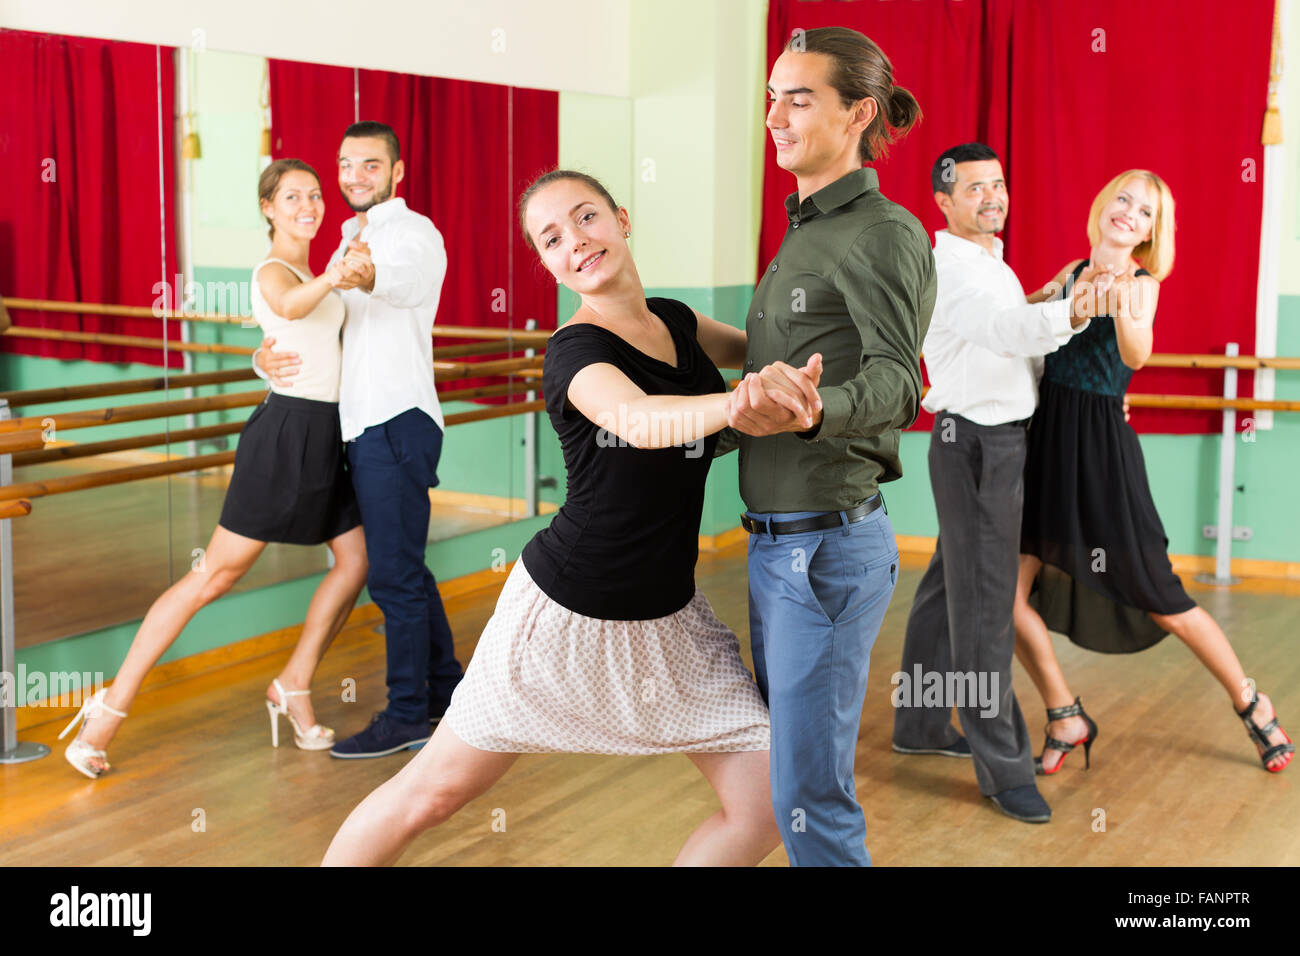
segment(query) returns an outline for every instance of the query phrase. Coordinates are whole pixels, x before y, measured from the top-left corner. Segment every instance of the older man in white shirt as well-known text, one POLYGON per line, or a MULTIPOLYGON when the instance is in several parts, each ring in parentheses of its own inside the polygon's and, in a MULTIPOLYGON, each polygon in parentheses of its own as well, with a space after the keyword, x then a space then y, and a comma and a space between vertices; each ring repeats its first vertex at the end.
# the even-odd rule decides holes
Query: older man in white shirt
POLYGON ((935 199, 949 226, 936 233, 937 302, 923 348, 931 385, 922 406, 936 415, 929 451, 930 474, 940 528, 936 551, 916 593, 907 626, 901 674, 913 693, 895 695, 894 750, 973 757, 979 789, 1009 815, 1024 822, 1047 822, 1051 810, 1036 789, 1030 737, 1012 689, 1011 663, 1014 652, 1013 605, 1017 581, 1027 423, 1035 409, 1043 355, 1056 350, 1087 325, 1086 282, 1073 298, 1028 305, 1022 285, 1002 257, 1001 232, 1009 204, 999 157, 984 144, 968 143, 944 152, 931 170, 935 199), (956 705, 965 739, 951 726, 949 714, 956 705))
MULTIPOLYGON (((365 730, 335 745, 330 754, 342 758, 377 757, 424 744, 462 675, 442 601, 424 558, 430 514, 428 488, 436 486, 444 423, 433 375, 432 330, 448 262, 442 237, 430 219, 411 210, 392 193, 405 174, 398 140, 389 126, 364 121, 347 128, 338 156, 340 190, 356 215, 342 225, 342 241, 332 260, 345 258, 359 284, 342 292, 347 314, 343 329, 339 412, 352 480, 361 510, 370 567, 367 583, 371 597, 384 613, 387 650, 388 705, 365 730)), ((276 376, 293 365, 291 354, 268 351, 265 340, 254 364, 276 376)))

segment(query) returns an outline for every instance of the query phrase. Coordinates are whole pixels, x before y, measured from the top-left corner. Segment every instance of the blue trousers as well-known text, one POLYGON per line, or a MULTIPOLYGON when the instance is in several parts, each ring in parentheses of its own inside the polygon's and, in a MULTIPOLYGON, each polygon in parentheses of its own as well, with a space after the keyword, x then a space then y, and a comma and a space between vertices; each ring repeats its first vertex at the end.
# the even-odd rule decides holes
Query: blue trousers
MULTIPOLYGON (((751 533, 748 552, 750 633, 757 682, 771 714, 770 773, 774 811, 791 866, 869 866, 865 821, 855 790, 854 761, 869 668, 869 656, 897 581, 898 554, 891 524, 883 507, 857 522, 829 530, 785 535, 751 533)), ((814 516, 816 512, 748 514, 755 520, 785 521, 814 516)))
POLYGON ((368 591, 385 616, 388 700, 387 713, 395 722, 424 723, 444 710, 463 672, 455 657, 453 639, 435 579, 424 562, 431 508, 427 491, 438 484, 436 473, 442 442, 442 431, 424 411, 412 408, 382 424, 369 427, 348 445, 349 468, 360 508, 369 562, 368 591))

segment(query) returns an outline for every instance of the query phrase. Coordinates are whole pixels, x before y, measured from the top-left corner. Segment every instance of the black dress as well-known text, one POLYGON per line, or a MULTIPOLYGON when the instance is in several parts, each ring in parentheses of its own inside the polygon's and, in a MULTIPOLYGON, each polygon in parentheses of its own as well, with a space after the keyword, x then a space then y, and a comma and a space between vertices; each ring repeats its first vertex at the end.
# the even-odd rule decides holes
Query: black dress
MULTIPOLYGON (((1106 653, 1129 653, 1149 648, 1167 635, 1146 613, 1177 614, 1196 606, 1173 571, 1168 555, 1168 541, 1150 493, 1142 450, 1135 432, 1124 420, 1121 400, 1133 373, 1120 358, 1113 317, 1098 316, 1066 346, 1046 357, 1039 404, 1028 433, 1021 552, 1039 557, 1044 563, 1030 598, 1049 628, 1085 648, 1106 653)), ((1062 296, 1069 297, 1086 261, 1071 274, 1062 296)))

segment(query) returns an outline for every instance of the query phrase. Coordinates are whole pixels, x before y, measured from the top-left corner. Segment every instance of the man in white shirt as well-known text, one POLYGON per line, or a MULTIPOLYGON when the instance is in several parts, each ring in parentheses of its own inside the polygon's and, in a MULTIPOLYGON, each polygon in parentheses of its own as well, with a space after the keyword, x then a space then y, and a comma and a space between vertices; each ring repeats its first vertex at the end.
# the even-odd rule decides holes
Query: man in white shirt
POLYGON ((999 157, 985 144, 971 143, 952 148, 940 156, 932 170, 933 197, 947 220, 947 229, 936 232, 937 302, 923 348, 931 385, 922 405, 936 416, 929 451, 930 474, 940 528, 936 551, 916 593, 907 626, 901 673, 913 691, 895 697, 894 749, 899 752, 973 756, 978 786, 1004 813, 1026 822, 1048 822, 1051 810, 1036 789, 1029 733, 1012 689, 1011 668, 1015 640, 1012 612, 1017 582, 1027 424, 1036 407, 1043 355, 1056 350, 1087 325, 1086 281, 1073 298, 1027 305, 1022 285, 1004 260, 1000 238, 1009 203, 999 157), (922 705, 922 685, 932 686, 937 678, 945 689, 942 701, 922 705), (955 704, 965 737, 951 726, 949 714, 955 704))
MULTIPOLYGON (((342 225, 343 239, 331 262, 344 257, 358 284, 341 292, 347 310, 343 331, 339 412, 352 481, 360 504, 370 567, 367 583, 371 597, 384 613, 387 654, 388 705, 363 731, 335 745, 330 754, 344 758, 375 757, 421 746, 444 711, 463 672, 455 658, 452 636, 436 583, 424 561, 430 513, 428 488, 436 486, 444 423, 433 376, 432 329, 448 264, 442 237, 430 219, 410 210, 393 192, 405 174, 397 139, 390 126, 361 121, 346 130, 338 155, 339 187, 355 216, 342 225)), ((279 382, 290 382, 295 355, 269 351, 266 340, 253 361, 279 382)))

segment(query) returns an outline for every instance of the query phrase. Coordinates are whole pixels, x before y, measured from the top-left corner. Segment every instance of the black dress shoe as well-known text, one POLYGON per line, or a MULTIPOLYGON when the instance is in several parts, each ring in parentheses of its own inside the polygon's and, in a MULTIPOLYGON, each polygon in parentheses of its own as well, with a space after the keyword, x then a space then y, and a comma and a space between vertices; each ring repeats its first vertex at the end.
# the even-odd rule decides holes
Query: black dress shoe
POLYGON ((966 738, 960 737, 953 744, 943 747, 911 747, 893 743, 892 748, 895 752, 912 755, 921 754, 935 754, 956 757, 971 757, 972 753, 966 738))
POLYGON ((1002 812, 1015 819, 1030 823, 1044 823, 1050 821, 1051 815, 1050 807, 1038 792, 1036 786, 1030 784, 998 792, 990 797, 1002 812))

